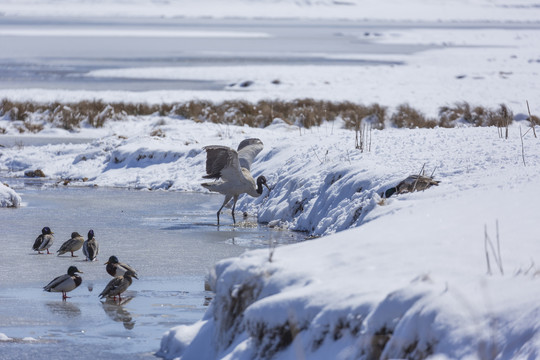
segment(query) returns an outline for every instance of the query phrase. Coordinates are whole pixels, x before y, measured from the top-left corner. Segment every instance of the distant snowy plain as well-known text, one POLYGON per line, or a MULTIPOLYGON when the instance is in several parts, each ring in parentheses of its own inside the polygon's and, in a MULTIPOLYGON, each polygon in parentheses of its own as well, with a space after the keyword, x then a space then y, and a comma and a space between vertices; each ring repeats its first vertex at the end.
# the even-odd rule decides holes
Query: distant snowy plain
MULTIPOLYGON (((39 136, 95 138, 91 143, 7 147, 1 149, 0 170, 7 177, 22 177, 25 170, 41 169, 52 179, 71 179, 70 186, 111 186, 170 191, 199 191, 205 158, 202 147, 213 143, 234 147, 245 137, 260 137, 266 146, 252 166, 254 175, 265 174, 272 188, 258 199, 242 198, 237 209, 258 215, 259 222, 306 232, 320 237, 300 244, 247 252, 242 257, 220 261, 209 276, 216 296, 203 319, 195 324, 175 327, 164 335, 158 355, 167 359, 392 359, 528 359, 540 357, 538 259, 540 244, 537 226, 540 209, 540 140, 535 137, 528 121, 520 120, 510 126, 508 139, 500 136, 497 128, 391 129, 370 132, 370 147, 361 151, 354 147, 354 132, 343 130, 339 120, 310 130, 288 125, 277 119, 266 129, 202 123, 155 115, 108 122, 103 129, 82 128, 78 135, 47 127, 39 136), (381 193, 409 175, 418 173, 423 165, 441 184, 428 190, 381 199, 381 193), (147 135, 159 128, 165 137, 147 135)), ((280 77, 290 79, 292 89, 283 96, 374 101, 391 106, 407 101, 431 115, 443 104, 465 100, 491 106, 506 102, 523 119, 528 98, 534 115, 540 110, 538 95, 539 38, 536 30, 521 30, 522 22, 537 20, 540 9, 534 1, 522 1, 518 6, 507 1, 444 1, 437 3, 418 0, 405 3, 398 1, 351 1, 348 6, 325 2, 232 2, 226 6, 207 7, 226 17, 238 3, 272 17, 276 8, 288 16, 364 18, 383 20, 493 21, 493 29, 479 32, 470 29, 400 32, 381 36, 380 41, 437 43, 443 48, 400 57, 406 66, 309 69, 284 67, 280 77), (443 43, 449 37, 463 46, 446 50, 443 43), (325 89, 328 78, 336 86, 325 89), (512 23, 517 29, 502 30, 512 23)), ((68 101, 78 97, 159 101, 204 98, 219 101, 231 96, 253 100, 277 96, 264 86, 246 91, 194 92, 113 93, 24 90, 5 91, 10 98, 48 101, 55 97, 68 101)), ((246 68, 235 73, 217 69, 113 69, 87 74, 91 76, 185 77, 224 76, 226 81, 265 78, 264 68, 246 68)), ((56 2, 14 2, 0 1, 2 13, 29 16, 55 7, 56 2)), ((63 3, 66 17, 89 12, 97 17, 114 8, 125 9, 122 2, 89 7, 86 1, 63 3)), ((149 4, 172 17, 180 2, 140 2, 128 11, 145 8, 149 4)), ((16 123, 1 118, 0 125, 14 136, 16 123)), ((197 7, 190 1, 182 16, 196 16, 197 7)), ((157 9, 145 13, 155 17, 157 9)))

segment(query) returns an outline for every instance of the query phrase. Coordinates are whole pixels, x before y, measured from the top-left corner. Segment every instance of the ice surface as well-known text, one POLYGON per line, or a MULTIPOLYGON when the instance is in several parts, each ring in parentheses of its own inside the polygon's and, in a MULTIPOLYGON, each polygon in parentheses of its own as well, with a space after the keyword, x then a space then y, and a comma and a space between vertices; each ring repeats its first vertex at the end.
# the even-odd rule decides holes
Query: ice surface
MULTIPOLYGON (((0 226, 0 283, 0 314, 2 330, 0 337, 0 357, 17 359, 22 352, 29 356, 90 359, 115 357, 121 359, 151 358, 158 349, 160 336, 168 329, 179 324, 191 324, 201 318, 213 294, 205 289, 205 281, 209 268, 220 259, 238 255, 249 248, 266 247, 271 238, 278 244, 293 242, 300 238, 283 231, 273 231, 257 225, 235 229, 226 225, 219 228, 215 225, 215 211, 221 203, 221 197, 207 194, 151 192, 110 189, 78 188, 47 188, 51 184, 43 181, 44 187, 36 187, 36 183, 28 184, 20 191, 25 203, 16 211, 2 210, 0 226), (79 257, 38 254, 32 250, 32 244, 43 226, 48 226, 54 231, 55 241, 50 250, 54 253, 73 230, 85 235, 91 227, 101 248, 97 262, 86 262, 81 250, 74 253, 79 257), (113 301, 101 302, 97 297, 111 278, 105 271, 105 263, 112 254, 138 270, 140 280, 135 280, 126 293, 126 299, 119 305, 113 301), (44 292, 41 288, 55 277, 64 274, 70 265, 76 265, 83 273, 81 286, 69 293, 70 299, 61 302, 61 294, 44 292), (241 237, 244 241, 236 242, 235 237, 241 237)), ((14 181, 16 187, 22 184, 14 181)))

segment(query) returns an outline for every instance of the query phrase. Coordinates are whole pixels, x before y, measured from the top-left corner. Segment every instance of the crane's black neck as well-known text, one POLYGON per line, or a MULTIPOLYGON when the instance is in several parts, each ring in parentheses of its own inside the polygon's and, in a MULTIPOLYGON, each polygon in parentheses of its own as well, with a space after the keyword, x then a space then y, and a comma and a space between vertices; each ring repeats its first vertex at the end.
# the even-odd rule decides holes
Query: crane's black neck
POLYGON ((260 195, 262 194, 263 190, 263 184, 266 184, 266 178, 262 175, 257 178, 257 187, 256 192, 260 195))

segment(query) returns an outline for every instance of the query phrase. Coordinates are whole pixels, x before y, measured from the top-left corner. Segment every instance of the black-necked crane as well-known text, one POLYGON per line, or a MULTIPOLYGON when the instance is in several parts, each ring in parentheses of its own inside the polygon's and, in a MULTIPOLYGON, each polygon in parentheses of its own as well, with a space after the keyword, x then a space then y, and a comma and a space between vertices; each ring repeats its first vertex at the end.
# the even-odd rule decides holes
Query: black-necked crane
POLYGON ((226 196, 224 201, 217 213, 217 222, 219 226, 220 213, 223 207, 233 198, 232 215, 233 223, 236 224, 234 212, 236 203, 240 195, 246 193, 253 197, 259 197, 263 191, 263 185, 268 188, 265 177, 261 175, 255 181, 250 172, 250 167, 254 159, 263 149, 263 144, 261 140, 256 138, 250 138, 242 141, 239 145, 237 150, 224 146, 215 145, 207 146, 203 148, 207 152, 206 169, 207 174, 202 178, 211 179, 216 179, 216 181, 211 183, 202 183, 201 185, 211 191, 218 192, 226 196))

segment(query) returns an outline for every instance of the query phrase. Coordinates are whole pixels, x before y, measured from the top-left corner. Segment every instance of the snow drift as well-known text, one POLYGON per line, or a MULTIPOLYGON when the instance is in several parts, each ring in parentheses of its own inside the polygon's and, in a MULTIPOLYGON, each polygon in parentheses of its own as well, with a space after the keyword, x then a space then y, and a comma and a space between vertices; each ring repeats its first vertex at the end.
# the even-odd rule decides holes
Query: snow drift
POLYGON ((17 194, 15 190, 14 190, 2 183, 0 183, 0 207, 19 207, 21 203, 21 198, 19 194, 17 194))

